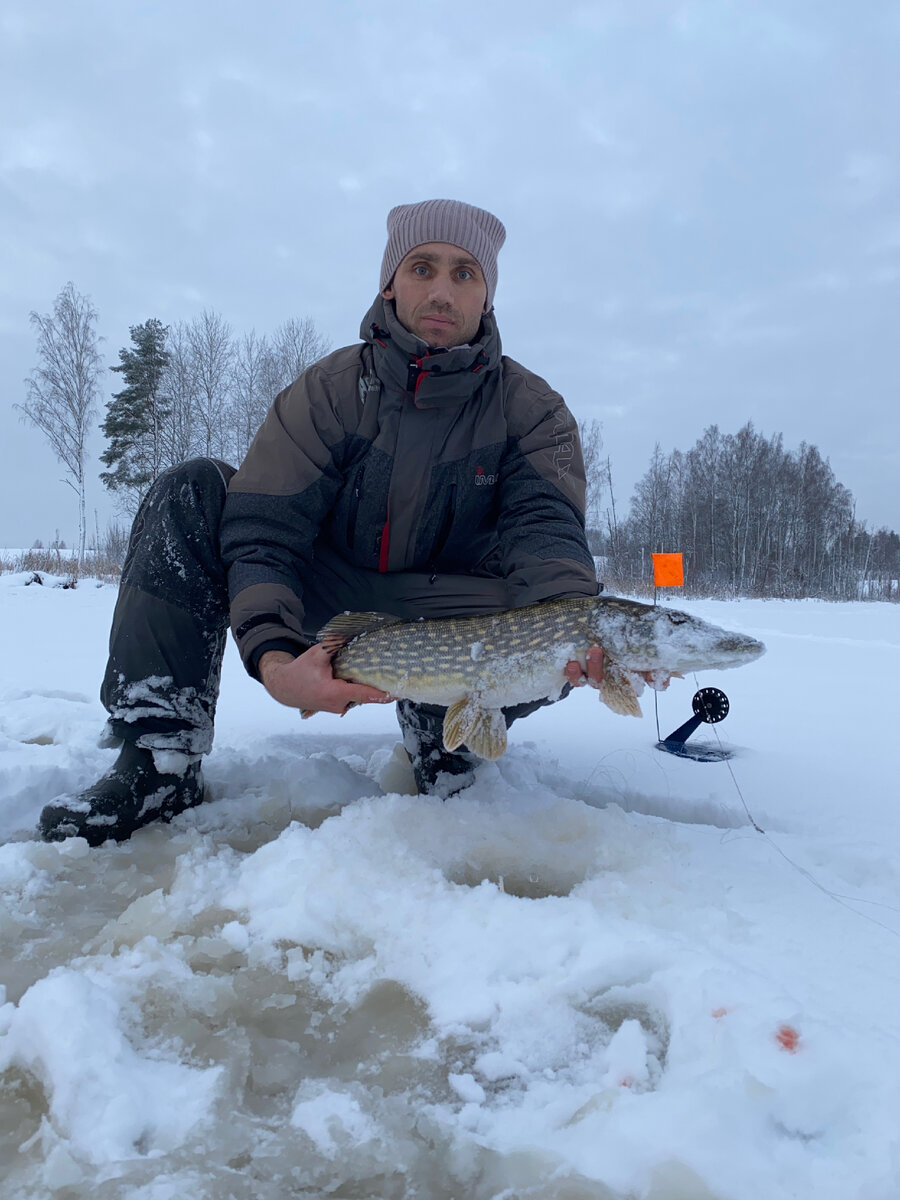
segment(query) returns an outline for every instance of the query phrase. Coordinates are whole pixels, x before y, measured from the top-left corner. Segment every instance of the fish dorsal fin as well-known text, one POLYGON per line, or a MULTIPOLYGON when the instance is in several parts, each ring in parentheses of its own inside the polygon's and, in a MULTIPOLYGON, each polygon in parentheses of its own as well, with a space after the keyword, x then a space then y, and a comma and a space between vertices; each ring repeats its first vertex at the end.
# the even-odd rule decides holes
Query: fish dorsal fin
POLYGON ((317 638, 321 642, 325 641, 335 644, 344 644, 365 633, 393 624, 401 623, 404 619, 390 614, 378 612, 354 612, 346 611, 337 615, 318 631, 317 638))
POLYGON ((465 744, 471 752, 484 759, 494 760, 502 757, 507 745, 507 726, 501 709, 483 707, 475 696, 467 696, 451 705, 446 712, 443 725, 443 739, 446 750, 453 751, 465 744))
POLYGON ((643 682, 606 659, 604 665, 604 676, 599 688, 601 701, 617 714, 639 717, 643 715, 638 698, 639 692, 643 690, 643 682))

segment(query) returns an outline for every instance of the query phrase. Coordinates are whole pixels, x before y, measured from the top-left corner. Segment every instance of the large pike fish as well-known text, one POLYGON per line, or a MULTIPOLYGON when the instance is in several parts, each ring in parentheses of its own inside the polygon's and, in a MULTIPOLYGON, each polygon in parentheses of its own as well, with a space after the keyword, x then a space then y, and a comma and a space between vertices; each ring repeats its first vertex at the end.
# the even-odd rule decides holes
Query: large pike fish
POLYGON ((557 699, 566 681, 564 666, 573 659, 585 666, 587 649, 597 644, 604 649, 604 676, 599 698, 617 714, 641 716, 639 699, 646 673, 660 685, 671 675, 704 669, 736 667, 759 657, 765 649, 762 643, 743 634, 727 631, 678 610, 603 595, 556 600, 482 616, 410 620, 377 613, 342 613, 334 618, 319 632, 319 640, 334 653, 334 673, 339 678, 380 688, 393 696, 448 707, 443 728, 444 747, 452 751, 464 744, 480 758, 498 759, 506 750, 507 730, 501 708, 541 698, 557 699))

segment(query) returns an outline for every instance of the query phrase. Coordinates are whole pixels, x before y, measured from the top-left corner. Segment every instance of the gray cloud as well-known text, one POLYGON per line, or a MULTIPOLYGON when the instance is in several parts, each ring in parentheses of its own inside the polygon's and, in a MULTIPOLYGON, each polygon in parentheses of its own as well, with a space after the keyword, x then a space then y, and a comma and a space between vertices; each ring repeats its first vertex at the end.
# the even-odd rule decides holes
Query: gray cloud
MULTIPOLYGON (((344 0, 326 6, 219 3, 125 5, 108 0, 36 5, 9 0, 0 23, 0 334, 3 344, 0 425, 0 545, 75 528, 70 496, 42 439, 11 413, 34 357, 28 311, 47 311, 67 278, 95 300, 110 365, 133 324, 153 315, 170 322, 215 307, 237 328, 269 329, 289 315, 311 315, 336 346, 352 340, 375 288, 388 207, 432 195, 456 195, 495 210, 509 226, 496 305, 506 350, 560 387, 580 417, 601 417, 622 501, 645 466, 655 441, 687 447, 711 421, 731 430, 751 418, 762 430, 816 443, 857 498, 860 516, 899 528, 896 334, 900 269, 896 132, 899 24, 892 6, 704 0, 696 3, 459 3, 451 9, 405 0, 383 9, 344 0)), ((88 500, 104 520, 109 504, 98 482, 88 500)))

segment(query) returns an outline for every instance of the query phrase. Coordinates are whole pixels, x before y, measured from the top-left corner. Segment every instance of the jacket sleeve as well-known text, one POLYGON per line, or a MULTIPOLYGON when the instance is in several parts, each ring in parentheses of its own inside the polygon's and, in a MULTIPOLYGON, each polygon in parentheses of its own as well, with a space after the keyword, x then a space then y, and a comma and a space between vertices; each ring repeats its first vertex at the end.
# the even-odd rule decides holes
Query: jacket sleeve
POLYGON ((585 530, 585 472, 577 424, 559 394, 533 386, 544 382, 531 375, 513 390, 509 429, 510 434, 500 473, 498 529, 502 568, 515 607, 550 599, 597 594, 598 586, 593 558, 588 547, 585 530))
POLYGON ((266 650, 280 648, 298 655, 311 644, 303 629, 303 578, 310 563, 313 543, 342 486, 340 458, 344 434, 331 379, 316 365, 277 396, 244 461, 229 485, 220 532, 222 558, 228 573, 231 626, 245 667, 256 676, 258 660, 266 650))

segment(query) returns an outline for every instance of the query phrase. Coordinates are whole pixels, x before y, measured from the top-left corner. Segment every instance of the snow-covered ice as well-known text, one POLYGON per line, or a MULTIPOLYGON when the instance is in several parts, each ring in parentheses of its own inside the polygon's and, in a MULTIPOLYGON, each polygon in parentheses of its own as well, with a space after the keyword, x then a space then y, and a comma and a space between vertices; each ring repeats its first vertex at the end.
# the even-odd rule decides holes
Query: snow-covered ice
MULTIPOLYGON (((7 1200, 44 1197, 155 1200, 308 1196, 615 1200, 895 1200, 900 1193, 900 831, 894 715, 900 660, 900 605, 757 601, 683 603, 687 611, 766 641, 767 656, 746 668, 697 678, 727 691, 733 711, 716 731, 736 752, 730 763, 698 764, 657 753, 652 693, 645 693, 643 721, 613 716, 588 688, 514 726, 507 755, 481 767, 474 787, 446 802, 413 795, 392 711, 377 705, 302 722, 247 678, 229 646, 214 750, 204 766, 211 801, 167 826, 149 826, 126 844, 91 850, 80 840, 46 846, 31 835, 41 805, 93 781, 116 757, 98 745, 104 715, 97 698, 115 589, 84 580, 75 591, 0 576, 0 893, 0 1194, 7 1200)), ((691 678, 656 697, 663 736, 690 716, 691 678)))

